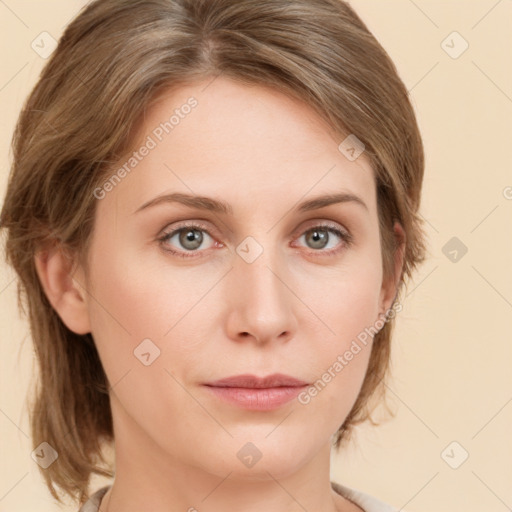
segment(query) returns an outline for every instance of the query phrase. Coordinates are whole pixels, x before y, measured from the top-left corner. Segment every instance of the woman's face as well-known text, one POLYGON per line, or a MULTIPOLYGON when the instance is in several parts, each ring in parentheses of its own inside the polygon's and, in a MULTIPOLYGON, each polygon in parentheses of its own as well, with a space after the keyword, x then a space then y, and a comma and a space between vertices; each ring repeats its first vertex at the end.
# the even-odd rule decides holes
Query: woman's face
POLYGON ((222 77, 168 93, 146 113, 143 135, 129 156, 113 169, 111 184, 95 191, 98 201, 94 232, 89 255, 90 275, 75 275, 85 287, 89 326, 110 383, 116 440, 134 457, 141 450, 222 476, 228 474, 286 476, 329 447, 331 437, 344 421, 359 393, 371 351, 371 338, 361 333, 376 324, 395 293, 383 284, 374 176, 364 153, 354 161, 337 148, 344 138, 335 137, 310 108, 270 89, 241 85, 222 77), (263 377, 281 373, 309 384, 324 383, 315 391, 305 387, 291 390, 291 400, 283 400, 283 393, 264 391, 235 391, 205 386, 217 380, 244 374, 263 377), (349 193, 355 198, 322 206, 311 199, 349 193), (183 201, 159 200, 150 206, 146 203, 177 193, 183 201))

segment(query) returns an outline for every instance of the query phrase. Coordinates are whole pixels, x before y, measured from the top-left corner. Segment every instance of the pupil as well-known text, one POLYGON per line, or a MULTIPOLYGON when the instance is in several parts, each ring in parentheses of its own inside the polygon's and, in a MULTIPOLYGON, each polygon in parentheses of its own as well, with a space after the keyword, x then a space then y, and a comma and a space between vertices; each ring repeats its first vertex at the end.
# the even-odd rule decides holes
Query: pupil
POLYGON ((197 248, 201 245, 202 239, 201 231, 193 229, 195 230, 189 230, 186 232, 183 231, 180 236, 180 240, 183 246, 189 250, 192 250, 197 248))
POLYGON ((314 230, 310 233, 312 233, 313 243, 315 246, 315 248, 323 248, 325 245, 327 241, 327 235, 325 231, 318 230, 314 230))

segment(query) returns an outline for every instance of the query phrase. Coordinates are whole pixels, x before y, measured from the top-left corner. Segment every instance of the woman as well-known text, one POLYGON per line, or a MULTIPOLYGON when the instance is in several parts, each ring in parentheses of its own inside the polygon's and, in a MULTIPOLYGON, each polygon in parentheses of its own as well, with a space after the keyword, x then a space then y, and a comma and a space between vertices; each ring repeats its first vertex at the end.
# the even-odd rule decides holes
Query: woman
POLYGON ((40 375, 40 388, 31 410, 32 438, 51 495, 60 500, 55 487, 77 500, 81 512, 150 510, 381 511, 394 509, 366 493, 329 481, 330 452, 346 443, 354 426, 368 419, 383 388, 400 288, 424 259, 425 245, 419 212, 424 163, 421 138, 406 89, 387 54, 347 3, 337 0, 145 0, 101 0, 90 3, 67 28, 21 113, 14 136, 14 160, 2 213, 2 225, 7 231, 6 256, 20 277, 19 293, 26 299, 40 375), (112 484, 90 493, 91 474, 115 477, 112 484), (115 467, 106 464, 105 451, 114 447, 115 467))

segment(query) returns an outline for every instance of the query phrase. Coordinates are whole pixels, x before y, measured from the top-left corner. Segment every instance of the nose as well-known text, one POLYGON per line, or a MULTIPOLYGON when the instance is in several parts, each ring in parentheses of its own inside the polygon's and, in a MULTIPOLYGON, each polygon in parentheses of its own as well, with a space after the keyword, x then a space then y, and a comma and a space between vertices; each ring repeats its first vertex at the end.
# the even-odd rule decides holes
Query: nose
POLYGON ((227 313, 227 333, 230 339, 236 341, 251 340, 259 344, 267 344, 273 341, 287 341, 294 336, 297 326, 297 319, 295 313, 296 302, 299 302, 292 292, 291 278, 285 264, 275 252, 265 249, 257 259, 250 263, 235 253, 232 271, 228 273, 225 293, 227 298, 225 303, 229 309, 227 313))

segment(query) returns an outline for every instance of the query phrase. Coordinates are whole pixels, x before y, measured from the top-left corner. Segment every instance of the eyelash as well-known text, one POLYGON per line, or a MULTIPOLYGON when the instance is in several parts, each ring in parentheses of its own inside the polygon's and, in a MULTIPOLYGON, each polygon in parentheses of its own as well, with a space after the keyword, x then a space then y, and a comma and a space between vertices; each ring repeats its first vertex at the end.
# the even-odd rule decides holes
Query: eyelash
MULTIPOLYGON (((191 258, 202 257, 197 255, 200 251, 191 251, 187 254, 186 252, 173 250, 163 246, 166 242, 176 234, 186 230, 191 230, 204 231, 213 239, 215 238, 211 235, 206 226, 194 222, 181 226, 168 232, 165 232, 157 239, 160 243, 165 251, 170 253, 175 256, 183 258, 191 258)), ((347 248, 351 246, 353 242, 353 236, 347 232, 342 231, 333 225, 326 223, 316 225, 303 231, 300 236, 315 230, 328 231, 335 234, 343 241, 343 245, 347 248)), ((324 250, 310 250, 311 253, 320 254, 324 256, 331 256, 336 254, 343 249, 341 248, 334 248, 336 249, 324 250)))

